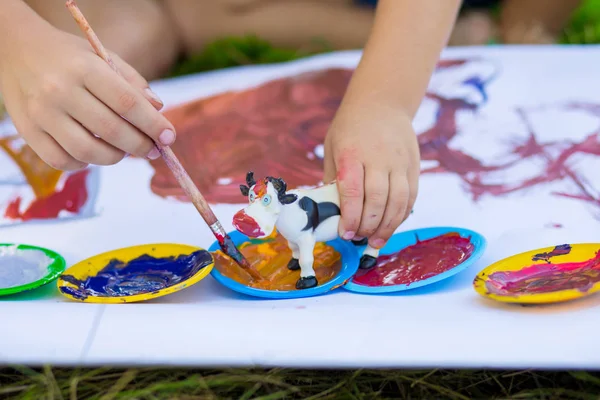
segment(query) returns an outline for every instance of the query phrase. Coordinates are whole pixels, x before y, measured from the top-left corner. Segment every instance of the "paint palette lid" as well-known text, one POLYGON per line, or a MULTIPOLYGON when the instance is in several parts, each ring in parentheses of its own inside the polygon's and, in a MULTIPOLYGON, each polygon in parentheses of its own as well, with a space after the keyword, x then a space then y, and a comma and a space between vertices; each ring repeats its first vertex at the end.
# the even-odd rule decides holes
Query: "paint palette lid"
POLYGON ((197 247, 179 244, 167 244, 163 243, 134 246, 107 252, 86 259, 72 266, 59 277, 58 284, 59 292, 71 300, 93 303, 129 303, 150 300, 179 291, 200 281, 209 274, 214 264, 213 256, 207 251, 197 247))
POLYGON ((355 246, 348 242, 338 239, 325 243, 317 243, 315 250, 315 269, 318 285, 314 287, 305 289, 296 289, 295 284, 301 275, 298 270, 290 271, 287 266, 292 257, 292 255, 284 238, 278 235, 268 239, 258 240, 251 239, 238 231, 233 231, 228 234, 250 263, 256 263, 259 273, 270 278, 268 285, 278 285, 278 290, 258 284, 253 284, 250 276, 229 258, 220 251, 219 243, 215 241, 209 249, 215 258, 215 266, 211 274, 220 284, 234 291, 242 294, 260 298, 279 299, 301 298, 322 295, 341 287, 358 269, 359 257, 355 246), (259 253, 261 262, 257 262, 259 253))
POLYGON ((484 297, 501 302, 525 304, 543 304, 563 302, 587 296, 600 290, 600 243, 584 243, 580 244, 564 244, 553 247, 548 247, 517 254, 499 261, 482 270, 475 278, 473 284, 475 290, 484 297))
POLYGON ((417 288, 432 284, 448 278, 466 269, 481 257, 486 247, 486 240, 481 234, 464 228, 446 227, 432 227, 402 232, 394 234, 380 252, 376 265, 368 270, 359 270, 344 287, 348 291, 369 294, 376 294, 396 292, 417 288))
POLYGON ((57 253, 45 248, 23 244, 14 244, 0 243, 0 296, 10 295, 34 289, 53 281, 65 270, 66 263, 63 257, 57 253))

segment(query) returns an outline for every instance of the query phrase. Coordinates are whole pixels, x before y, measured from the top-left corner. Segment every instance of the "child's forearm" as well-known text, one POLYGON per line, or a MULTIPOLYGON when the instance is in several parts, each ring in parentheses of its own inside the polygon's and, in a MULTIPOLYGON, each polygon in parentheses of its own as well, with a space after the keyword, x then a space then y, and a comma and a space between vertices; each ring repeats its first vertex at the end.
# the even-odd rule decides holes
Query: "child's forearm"
POLYGON ((2 0, 0 8, 0 64, 3 58, 7 57, 8 49, 16 48, 16 44, 31 33, 31 31, 36 30, 42 24, 47 24, 45 20, 40 17, 22 0, 2 0))
POLYGON ((28 47, 27 40, 32 37, 31 33, 39 30, 39 28, 45 24, 50 25, 36 13, 22 0, 1 0, 0 11, 0 92, 3 92, 4 80, 4 73, 10 60, 28 47))
POLYGON ((429 81, 442 50, 446 44, 458 12, 461 0, 379 0, 373 29, 344 100, 345 104, 373 102, 401 108, 412 118, 416 113, 427 88, 429 81))

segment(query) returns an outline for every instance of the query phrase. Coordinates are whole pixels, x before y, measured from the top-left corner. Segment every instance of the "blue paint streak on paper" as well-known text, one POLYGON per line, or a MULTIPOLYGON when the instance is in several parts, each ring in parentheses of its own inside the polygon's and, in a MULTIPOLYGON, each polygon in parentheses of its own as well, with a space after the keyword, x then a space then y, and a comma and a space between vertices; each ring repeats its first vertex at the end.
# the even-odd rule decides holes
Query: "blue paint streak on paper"
POLYGON ((204 268, 212 263, 212 257, 208 251, 200 250, 188 255, 181 255, 176 257, 156 258, 149 255, 143 255, 128 262, 124 262, 117 259, 111 260, 108 265, 101 270, 94 276, 90 276, 81 281, 73 276, 67 275, 62 276, 63 280, 77 286, 76 288, 63 286, 59 289, 64 293, 81 300, 90 296, 99 297, 122 297, 155 292, 182 282, 190 278, 204 268))

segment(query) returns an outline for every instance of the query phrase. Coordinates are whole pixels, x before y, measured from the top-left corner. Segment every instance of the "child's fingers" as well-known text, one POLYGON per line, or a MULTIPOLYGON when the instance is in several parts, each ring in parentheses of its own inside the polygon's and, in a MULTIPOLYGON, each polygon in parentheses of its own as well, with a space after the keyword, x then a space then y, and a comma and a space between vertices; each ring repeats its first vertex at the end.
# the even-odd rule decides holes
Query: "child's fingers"
POLYGON ((407 179, 403 176, 397 173, 392 172, 389 183, 390 187, 388 197, 386 209, 381 222, 377 230, 369 239, 369 245, 375 248, 382 248, 405 218, 409 196, 409 187, 407 179))
POLYGON ((35 153, 48 165, 54 169, 65 171, 84 169, 88 165, 75 159, 64 150, 51 136, 32 121, 26 107, 22 104, 13 104, 7 104, 7 110, 10 114, 16 129, 35 153))
POLYGON ((95 137, 80 124, 69 115, 58 112, 48 112, 38 117, 42 128, 52 136, 71 157, 83 163, 101 165, 113 165, 123 159, 125 155, 122 151, 95 137))
POLYGON ((87 163, 82 162, 75 159, 69 154, 47 133, 39 129, 31 129, 21 133, 34 152, 48 165, 56 170, 69 171, 79 170, 87 167, 87 163))
POLYGON ((418 194, 419 179, 420 171, 420 164, 418 163, 410 167, 408 173, 407 177, 408 185, 408 197, 407 206, 402 222, 408 218, 412 211, 418 194))
POLYGON ((360 237, 368 237, 372 236, 379 226, 383 217, 388 199, 389 187, 389 172, 385 169, 375 169, 375 167, 366 168, 365 183, 364 207, 363 207, 361 223, 357 232, 360 237))
POLYGON ((175 140, 175 130, 171 123, 160 113, 154 108, 140 92, 119 76, 106 64, 102 63, 91 69, 90 73, 86 74, 85 85, 88 90, 117 114, 123 117, 132 124, 155 141, 164 145, 171 145, 175 140))
POLYGON ((323 161, 324 165, 324 169, 323 182, 326 184, 331 182, 335 180, 336 172, 335 162, 332 154, 331 147, 326 140, 324 148, 324 159, 323 161))
POLYGON ((114 147, 133 155, 144 158, 148 157, 154 159, 160 155, 155 148, 155 144, 151 139, 115 113, 104 104, 83 88, 77 88, 72 98, 67 105, 68 111, 73 118, 84 126, 89 131, 98 136, 114 147))
POLYGON ((141 75, 131 66, 120 58, 118 55, 111 53, 111 56, 120 73, 127 82, 141 91, 145 98, 149 100, 156 110, 160 110, 165 105, 162 101, 150 88, 146 79, 141 75))
POLYGON ((360 224, 363 207, 364 197, 364 167, 361 163, 352 159, 347 159, 340 163, 339 162, 337 180, 340 198, 341 219, 340 226, 340 236, 346 240, 350 240, 355 236, 360 224))

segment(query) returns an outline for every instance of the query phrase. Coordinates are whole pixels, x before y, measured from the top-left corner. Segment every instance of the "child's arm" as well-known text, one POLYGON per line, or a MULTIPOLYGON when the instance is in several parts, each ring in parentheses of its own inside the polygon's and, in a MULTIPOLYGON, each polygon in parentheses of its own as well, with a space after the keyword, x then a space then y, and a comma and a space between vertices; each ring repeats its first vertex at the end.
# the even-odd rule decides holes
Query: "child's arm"
POLYGON ((88 164, 110 165, 118 162, 128 153, 141 157, 155 158, 159 156, 151 139, 170 145, 175 138, 173 125, 157 110, 163 106, 148 88, 148 83, 131 67, 115 55, 111 55, 122 73, 122 77, 115 73, 93 50, 86 40, 56 29, 38 15, 21 0, 2 0, 0 16, 0 87, 7 110, 19 132, 31 147, 46 163, 57 169, 78 169, 88 164))
POLYGON ((380 0, 376 12, 374 26, 360 62, 346 96, 345 102, 351 102, 352 98, 370 96, 378 102, 384 101, 388 104, 402 107, 412 117, 416 112, 423 97, 432 73, 451 32, 461 1, 457 0, 418 0, 380 0))
POLYGON ((325 181, 337 179, 341 197, 341 214, 340 233, 344 238, 369 237, 369 244, 380 249, 410 213, 417 194, 420 167, 419 150, 412 122, 424 95, 432 73, 449 36, 460 5, 461 0, 380 0, 377 8, 374 26, 361 60, 327 136, 325 146, 325 181))

